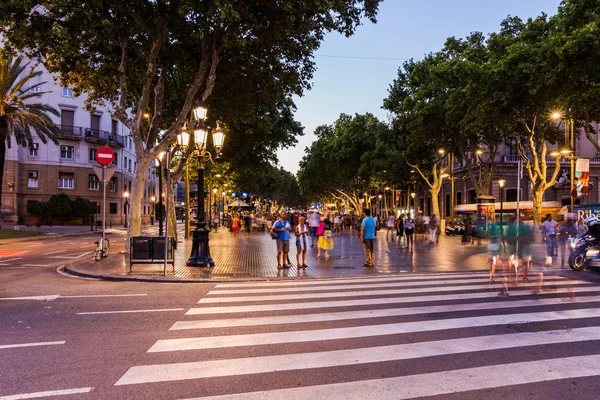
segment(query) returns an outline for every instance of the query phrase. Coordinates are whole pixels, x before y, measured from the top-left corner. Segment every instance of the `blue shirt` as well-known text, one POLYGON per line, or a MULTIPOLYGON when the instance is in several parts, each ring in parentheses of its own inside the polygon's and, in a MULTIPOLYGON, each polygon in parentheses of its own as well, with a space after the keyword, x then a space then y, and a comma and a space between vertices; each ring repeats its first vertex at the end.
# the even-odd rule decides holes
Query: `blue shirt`
MULTIPOLYGON (((288 221, 285 221, 277 220, 273 226, 276 229, 292 228, 291 227, 288 221)), ((290 237, 290 233, 288 229, 283 231, 279 232, 279 236, 276 240, 285 240, 289 241, 290 237)))
POLYGON ((370 216, 369 216, 362 220, 362 225, 365 229, 364 234, 364 239, 374 239, 375 237, 375 226, 376 228, 375 220, 370 216))

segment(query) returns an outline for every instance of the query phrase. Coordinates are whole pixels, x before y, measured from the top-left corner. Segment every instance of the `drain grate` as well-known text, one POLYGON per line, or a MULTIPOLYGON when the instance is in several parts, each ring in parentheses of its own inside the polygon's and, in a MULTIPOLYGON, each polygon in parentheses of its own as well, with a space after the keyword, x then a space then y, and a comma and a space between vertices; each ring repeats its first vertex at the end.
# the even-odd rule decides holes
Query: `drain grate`
POLYGON ((536 322, 532 322, 525 321, 521 322, 516 322, 507 324, 507 328, 513 330, 520 332, 546 332, 550 334, 554 334, 567 333, 571 331, 572 327, 570 326, 548 321, 536 322))

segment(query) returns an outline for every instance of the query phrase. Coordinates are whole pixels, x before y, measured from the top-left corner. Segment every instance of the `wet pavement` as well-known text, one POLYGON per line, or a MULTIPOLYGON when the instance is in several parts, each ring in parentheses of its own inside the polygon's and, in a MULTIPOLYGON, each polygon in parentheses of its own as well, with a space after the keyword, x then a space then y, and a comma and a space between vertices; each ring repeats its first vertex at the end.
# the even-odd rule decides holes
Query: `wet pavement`
MULTIPOLYGON (((168 264, 166 276, 163 276, 164 266, 162 262, 154 264, 134 264, 130 273, 129 254, 123 252, 123 246, 112 249, 112 253, 108 258, 98 262, 78 261, 67 267, 69 272, 87 276, 101 276, 105 278, 179 281, 248 279, 257 278, 313 278, 363 276, 390 274, 477 271, 488 270, 487 257, 487 245, 485 241, 480 245, 462 243, 460 237, 451 237, 441 236, 438 244, 431 245, 425 240, 416 240, 414 251, 399 250, 395 242, 381 230, 378 235, 375 246, 375 268, 366 268, 362 266, 365 260, 361 241, 347 231, 338 236, 334 236, 334 249, 330 251, 330 259, 325 260, 323 254, 318 260, 316 247, 308 249, 307 258, 308 268, 297 269, 296 264, 296 248, 293 234, 289 257, 293 267, 282 270, 277 269, 275 242, 267 232, 251 232, 248 236, 242 232, 236 235, 222 228, 210 234, 210 250, 215 263, 214 268, 201 268, 187 267, 185 263, 190 253, 191 239, 184 239, 181 234, 175 256, 175 266, 168 264)), ((532 252, 535 263, 545 263, 545 248, 543 243, 532 245, 532 252)), ((155 228, 147 233, 156 235, 155 228)))

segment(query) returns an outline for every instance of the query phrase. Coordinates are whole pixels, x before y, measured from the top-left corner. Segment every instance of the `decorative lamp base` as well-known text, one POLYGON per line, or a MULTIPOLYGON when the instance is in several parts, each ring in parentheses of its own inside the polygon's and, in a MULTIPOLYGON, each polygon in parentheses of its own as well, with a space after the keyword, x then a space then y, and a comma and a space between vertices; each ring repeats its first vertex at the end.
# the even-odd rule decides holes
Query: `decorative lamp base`
POLYGON ((214 267, 214 262, 210 254, 209 241, 209 233, 211 230, 206 227, 206 222, 202 221, 192 232, 192 247, 190 256, 185 264, 190 267, 214 267))

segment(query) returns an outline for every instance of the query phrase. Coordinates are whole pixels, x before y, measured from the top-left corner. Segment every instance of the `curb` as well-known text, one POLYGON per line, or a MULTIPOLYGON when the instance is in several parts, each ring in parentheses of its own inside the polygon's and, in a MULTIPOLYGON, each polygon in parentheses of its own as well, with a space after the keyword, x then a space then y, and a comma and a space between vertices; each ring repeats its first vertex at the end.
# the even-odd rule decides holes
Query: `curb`
POLYGON ((11 239, 5 239, 0 241, 0 246, 3 245, 17 243, 34 241, 41 240, 47 240, 63 238, 69 237, 90 236, 96 233, 73 233, 69 234, 44 235, 27 237, 11 239))

